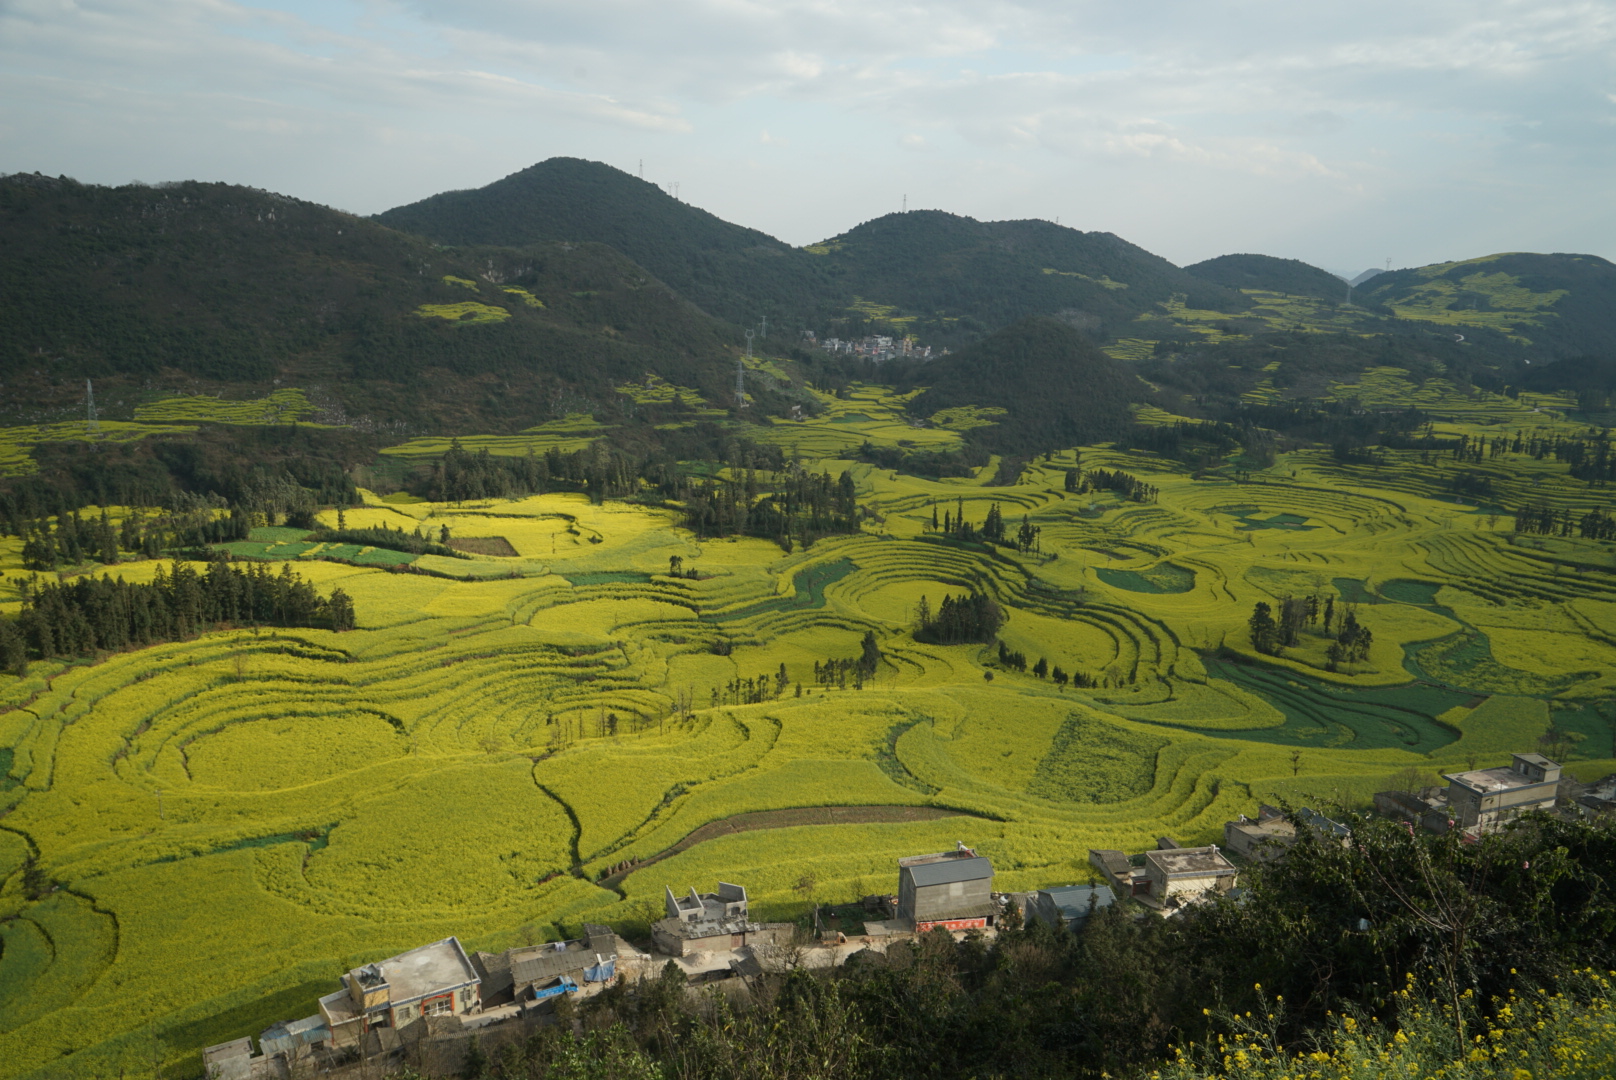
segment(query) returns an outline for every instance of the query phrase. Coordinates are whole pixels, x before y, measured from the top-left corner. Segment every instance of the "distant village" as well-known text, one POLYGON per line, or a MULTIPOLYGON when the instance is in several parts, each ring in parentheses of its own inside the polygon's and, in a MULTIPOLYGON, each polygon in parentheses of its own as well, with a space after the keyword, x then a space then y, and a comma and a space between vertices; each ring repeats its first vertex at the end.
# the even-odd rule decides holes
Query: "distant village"
MULTIPOLYGON (((1088 851, 1089 881, 1022 892, 995 892, 992 862, 960 841, 953 850, 898 859, 894 894, 868 896, 839 910, 816 906, 808 925, 754 920, 745 886, 720 882, 712 893, 665 891, 663 918, 651 925, 647 952, 603 925, 585 924, 578 939, 516 947, 497 954, 467 950, 453 936, 350 970, 308 1018, 274 1024, 256 1038, 244 1037, 203 1050, 208 1080, 291 1080, 359 1063, 376 1065, 423 1046, 451 1045, 493 1025, 523 1019, 549 1024, 570 1016, 571 1002, 675 967, 694 987, 715 982, 736 993, 752 992, 756 979, 800 967, 833 967, 866 950, 879 953, 930 931, 994 936, 998 930, 1041 921, 1056 932, 1079 933, 1096 911, 1129 903, 1137 917, 1172 917, 1190 906, 1221 897, 1239 904, 1241 866, 1282 859, 1305 833, 1329 843, 1347 843, 1349 828, 1307 807, 1290 813, 1262 804, 1257 815, 1225 823, 1223 844, 1187 848, 1164 836, 1150 852, 1088 851)), ((1469 842, 1532 810, 1585 818, 1616 813, 1616 773, 1589 785, 1562 779, 1562 766, 1538 753, 1514 754, 1510 765, 1443 775, 1447 787, 1377 793, 1375 811, 1433 834, 1456 832, 1469 842)))
MULTIPOLYGON (((928 360, 934 357, 932 346, 920 346, 913 337, 868 336, 857 340, 845 340, 833 337, 819 339, 813 331, 803 331, 802 336, 806 345, 836 354, 846 354, 876 362, 880 362, 897 359, 928 360)), ((934 355, 940 356, 948 354, 948 350, 944 349, 934 355)))

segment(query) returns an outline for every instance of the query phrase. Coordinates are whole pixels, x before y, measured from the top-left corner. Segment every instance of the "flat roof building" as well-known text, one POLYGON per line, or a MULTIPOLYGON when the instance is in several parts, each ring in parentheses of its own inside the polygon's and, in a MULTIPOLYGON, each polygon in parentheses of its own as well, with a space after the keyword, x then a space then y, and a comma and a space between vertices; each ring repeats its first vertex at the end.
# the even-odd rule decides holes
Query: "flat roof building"
POLYGON ((1132 896, 1151 906, 1168 912, 1214 893, 1225 893, 1234 887, 1238 872, 1216 846, 1201 847, 1151 851, 1144 854, 1144 865, 1132 874, 1132 896))
MULTIPOLYGON (((1256 820, 1242 815, 1238 821, 1227 822, 1224 827, 1225 848, 1254 861, 1272 861, 1282 858, 1297 841, 1297 832, 1290 818, 1280 809, 1261 803, 1256 820)), ((1348 835, 1346 827, 1304 806, 1296 813, 1306 827, 1322 838, 1344 841, 1348 835)))
POLYGON ((992 894, 993 869, 989 860, 960 844, 955 851, 899 859, 898 919, 912 923, 917 933, 938 927, 954 930, 989 927, 998 913, 992 894))
POLYGON ((343 976, 344 989, 319 999, 321 1015, 330 1029, 332 1046, 353 1045, 365 1032, 378 1028, 398 1028, 425 1016, 458 1016, 477 1008, 479 975, 456 937, 450 937, 353 970, 343 976))
POLYGON ((747 892, 743 886, 720 882, 716 893, 698 894, 692 886, 686 896, 678 896, 665 886, 665 917, 652 926, 653 942, 658 951, 674 956, 684 956, 699 952, 727 951, 751 944, 783 942, 791 937, 792 924, 759 924, 750 920, 747 892))
POLYGON ((1517 816, 1531 811, 1552 809, 1556 802, 1562 766, 1538 753, 1513 754, 1510 766, 1443 775, 1449 783, 1447 794, 1448 809, 1459 829, 1483 830, 1496 827, 1517 816))
POLYGON ((251 1038, 244 1037, 205 1048, 202 1055, 206 1080, 251 1080, 255 1065, 265 1061, 264 1057, 252 1055, 251 1038))

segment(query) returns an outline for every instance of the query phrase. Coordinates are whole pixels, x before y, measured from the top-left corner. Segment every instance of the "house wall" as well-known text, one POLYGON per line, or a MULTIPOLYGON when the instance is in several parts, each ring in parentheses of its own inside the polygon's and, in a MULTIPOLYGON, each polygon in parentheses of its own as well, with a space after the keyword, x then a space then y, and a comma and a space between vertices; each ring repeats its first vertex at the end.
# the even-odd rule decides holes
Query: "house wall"
POLYGON ((1482 794, 1456 784, 1450 786, 1450 805, 1459 824, 1466 827, 1494 822, 1534 809, 1548 809, 1553 807, 1556 797, 1556 784, 1546 784, 1510 789, 1494 793, 1482 794))
POLYGON ((965 881, 915 888, 910 913, 916 922, 947 916, 949 913, 991 903, 991 879, 981 878, 965 881))
POLYGON ((1211 874, 1186 877, 1165 878, 1151 873, 1151 895, 1163 901, 1172 896, 1186 894, 1198 896, 1210 889, 1217 888, 1224 875, 1211 874))

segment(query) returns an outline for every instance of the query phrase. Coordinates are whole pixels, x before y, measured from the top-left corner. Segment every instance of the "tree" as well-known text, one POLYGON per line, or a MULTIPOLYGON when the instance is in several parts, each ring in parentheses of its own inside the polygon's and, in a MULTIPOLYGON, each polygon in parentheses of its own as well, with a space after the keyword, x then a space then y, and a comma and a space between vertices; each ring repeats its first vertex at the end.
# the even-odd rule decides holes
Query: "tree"
POLYGON ((875 674, 883 656, 873 631, 867 630, 862 638, 859 665, 860 672, 866 678, 870 678, 875 674))
POLYGON ((1248 622, 1252 645, 1259 652, 1266 654, 1274 654, 1278 651, 1276 642, 1277 638, 1276 627, 1269 604, 1265 602, 1256 602, 1253 613, 1248 622))
POLYGON ((1049 665, 1047 659, 1041 657, 1033 668, 1033 674, 1039 678, 1043 678, 1047 676, 1049 672, 1049 665))

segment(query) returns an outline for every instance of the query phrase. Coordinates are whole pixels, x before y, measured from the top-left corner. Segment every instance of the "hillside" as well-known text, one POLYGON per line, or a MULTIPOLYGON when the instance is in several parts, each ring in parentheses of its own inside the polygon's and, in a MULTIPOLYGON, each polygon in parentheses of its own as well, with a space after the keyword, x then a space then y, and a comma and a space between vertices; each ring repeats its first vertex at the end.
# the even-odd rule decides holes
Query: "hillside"
POLYGON ((1562 356, 1609 353, 1616 348, 1616 265, 1598 256, 1582 254, 1503 253, 1468 260, 1387 272, 1375 276, 1358 292, 1364 303, 1383 305, 1399 318, 1448 326, 1459 334, 1473 328, 1499 332, 1535 353, 1562 356))
POLYGON ((760 316, 790 313, 800 320, 812 314, 826 289, 821 269, 800 251, 762 232, 732 224, 666 194, 660 187, 604 164, 572 158, 552 158, 478 189, 447 192, 376 215, 376 221, 450 245, 519 245, 550 241, 592 241, 610 245, 642 265, 705 310, 739 324, 755 323, 760 316))
POLYGON ((967 349, 928 365, 925 375, 931 385, 910 406, 916 415, 929 416, 940 410, 972 406, 1004 409, 1007 415, 1001 423, 972 433, 985 445, 1009 452, 1032 452, 1052 447, 1096 442, 1120 436, 1130 421, 1129 404, 1145 398, 1148 388, 1121 363, 1103 354, 1089 339, 1066 324, 1051 318, 1029 318, 991 334, 967 349))
POLYGON ((764 315, 790 339, 802 328, 846 337, 871 332, 911 332, 938 344, 960 344, 1032 314, 1058 315, 1092 335, 1113 332, 1156 304, 1183 293, 1194 308, 1242 308, 1239 292, 1187 275, 1170 263, 1108 233, 1088 233, 1039 221, 984 222, 935 210, 880 217, 802 250, 673 199, 657 187, 604 164, 556 157, 478 189, 445 193, 379 214, 375 220, 449 244, 520 244, 560 240, 601 242, 619 249, 706 310, 740 324, 753 325, 764 315))
POLYGON ((603 245, 538 244, 524 249, 442 251, 429 242, 329 208, 250 188, 204 183, 108 188, 19 174, 0 180, 0 323, 9 330, 0 346, 0 371, 14 409, 36 410, 64 395, 77 401, 87 377, 108 381, 109 389, 159 379, 205 389, 272 382, 320 387, 326 413, 424 429, 498 430, 544 418, 560 395, 591 399, 650 370, 680 385, 722 394, 728 370, 729 329, 705 316, 634 263, 603 245))
POLYGON ((1181 294, 1192 308, 1240 310, 1248 305, 1239 292, 1188 275, 1169 262, 1107 232, 1085 232, 1039 220, 984 222, 936 210, 887 215, 806 249, 821 258, 853 301, 848 320, 856 334, 858 322, 885 323, 914 332, 927 341, 967 340, 1032 315, 1052 315, 1096 338, 1121 335, 1135 317, 1181 294))
POLYGON ((1346 295, 1346 283, 1335 275, 1298 260, 1255 254, 1233 254, 1218 257, 1185 267, 1186 273, 1229 288, 1263 290, 1292 295, 1309 296, 1328 301, 1341 301, 1346 295))

